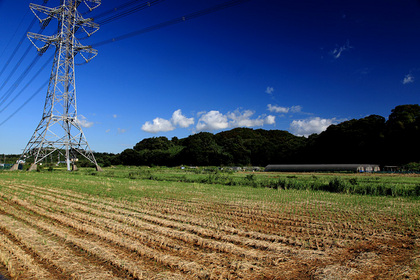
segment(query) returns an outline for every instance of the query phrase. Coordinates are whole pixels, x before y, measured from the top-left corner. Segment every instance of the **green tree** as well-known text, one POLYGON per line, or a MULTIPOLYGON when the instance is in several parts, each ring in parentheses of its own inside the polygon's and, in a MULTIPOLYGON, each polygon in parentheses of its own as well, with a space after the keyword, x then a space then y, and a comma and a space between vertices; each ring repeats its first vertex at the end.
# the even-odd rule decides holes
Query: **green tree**
POLYGON ((206 132, 200 132, 200 133, 192 135, 182 140, 182 144, 185 148, 180 152, 178 160, 182 161, 182 164, 186 164, 208 166, 212 166, 223 165, 231 161, 231 156, 223 151, 222 147, 217 144, 213 134, 206 132))
POLYGON ((396 107, 392 110, 386 125, 386 149, 389 163, 395 165, 405 164, 411 162, 417 162, 420 157, 420 106, 417 104, 413 104, 409 105, 401 105, 396 107))
POLYGON ((169 141, 166 137, 163 136, 159 137, 145 138, 134 146, 133 149, 137 151, 146 150, 167 150, 174 146, 173 145, 171 141, 169 141))

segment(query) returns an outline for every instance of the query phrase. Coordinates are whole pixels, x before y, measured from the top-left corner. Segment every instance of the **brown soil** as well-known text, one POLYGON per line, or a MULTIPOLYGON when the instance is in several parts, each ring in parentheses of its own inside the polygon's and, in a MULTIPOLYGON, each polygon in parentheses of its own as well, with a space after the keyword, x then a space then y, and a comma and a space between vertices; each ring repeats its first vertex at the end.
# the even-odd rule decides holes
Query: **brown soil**
POLYGON ((146 199, 133 203, 96 198, 67 191, 60 191, 21 184, 15 185, 3 186, 0 192, 0 235, 4 236, 0 249, 0 273, 12 279, 246 279, 418 279, 420 243, 419 232, 410 228, 403 220, 377 213, 373 215, 331 210, 327 207, 320 208, 320 202, 305 205, 305 211, 295 211, 303 205, 284 205, 282 209, 269 210, 256 204, 234 203, 215 204, 203 201, 197 202, 146 199), (9 261, 12 265, 6 266, 9 261))

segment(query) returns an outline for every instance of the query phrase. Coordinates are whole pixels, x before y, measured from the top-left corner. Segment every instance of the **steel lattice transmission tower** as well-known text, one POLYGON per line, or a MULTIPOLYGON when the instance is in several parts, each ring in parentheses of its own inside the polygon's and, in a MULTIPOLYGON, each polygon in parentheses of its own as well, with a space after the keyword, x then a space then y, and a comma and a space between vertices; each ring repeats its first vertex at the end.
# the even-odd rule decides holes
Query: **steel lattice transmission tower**
POLYGON ((46 27, 52 19, 58 19, 58 30, 56 35, 48 36, 29 32, 27 36, 35 46, 41 56, 51 45, 55 46, 55 54, 42 118, 35 131, 24 150, 18 162, 15 166, 16 170, 19 162, 30 160, 33 156, 33 162, 29 170, 34 170, 40 162, 49 156, 58 153, 65 156, 67 170, 71 170, 71 164, 75 168, 76 155, 79 154, 83 156, 96 166, 97 170, 100 169, 84 135, 77 114, 75 76, 75 56, 79 53, 86 63, 97 55, 97 51, 89 46, 83 46, 76 37, 76 32, 85 33, 88 37, 99 29, 99 24, 93 23, 92 19, 84 19, 78 9, 82 3, 91 11, 101 5, 101 0, 61 0, 61 5, 54 8, 34 4, 30 4, 30 8, 39 20, 42 27, 46 27), (36 44, 37 40, 43 43, 41 47, 36 44))

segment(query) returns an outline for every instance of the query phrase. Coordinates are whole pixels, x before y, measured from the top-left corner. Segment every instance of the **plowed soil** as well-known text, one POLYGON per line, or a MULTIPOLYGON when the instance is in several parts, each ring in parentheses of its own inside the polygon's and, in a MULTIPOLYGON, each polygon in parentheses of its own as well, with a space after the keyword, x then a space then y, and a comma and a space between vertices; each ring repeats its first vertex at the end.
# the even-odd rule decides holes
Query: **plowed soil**
POLYGON ((17 183, 3 183, 0 193, 0 274, 5 273, 12 279, 419 279, 420 229, 412 227, 402 219, 379 213, 362 215, 356 212, 323 207, 321 202, 312 202, 305 205, 273 205, 271 210, 256 203, 217 203, 204 200, 191 201, 172 199, 145 198, 132 202, 101 198, 73 192, 17 183), (304 206, 306 211, 297 210, 304 206))

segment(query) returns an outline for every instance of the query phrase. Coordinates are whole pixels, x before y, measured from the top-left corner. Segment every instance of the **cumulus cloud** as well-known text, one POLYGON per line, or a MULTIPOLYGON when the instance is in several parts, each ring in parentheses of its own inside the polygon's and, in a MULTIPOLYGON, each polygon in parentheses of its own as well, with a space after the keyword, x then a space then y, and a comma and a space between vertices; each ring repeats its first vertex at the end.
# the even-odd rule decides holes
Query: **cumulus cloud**
POLYGON ((407 74, 404 78, 402 82, 405 86, 405 84, 413 83, 414 81, 414 76, 411 74, 407 74))
POLYGON ((188 118, 183 115, 182 114, 181 109, 177 109, 172 115, 172 119, 168 120, 161 118, 155 118, 152 123, 148 121, 142 126, 142 130, 151 133, 165 132, 174 130, 178 126, 182 128, 186 128, 194 124, 194 118, 188 118))
POLYGON ((265 90, 266 93, 271 95, 274 91, 274 88, 269 86, 266 88, 266 92, 265 90))
POLYGON ((302 108, 302 107, 298 105, 296 106, 292 106, 290 109, 290 110, 292 113, 296 113, 301 112, 302 108))
POLYGON ((256 118, 252 118, 255 112, 251 110, 242 110, 237 109, 236 111, 230 112, 225 115, 217 111, 210 111, 207 113, 203 113, 197 123, 196 128, 197 131, 208 131, 219 130, 228 128, 243 127, 249 127, 262 126, 266 124, 271 125, 275 124, 275 116, 270 115, 268 116, 263 115, 256 118))
POLYGON ((172 116, 171 121, 174 126, 178 126, 182 128, 186 128, 194 124, 194 118, 188 118, 183 115, 182 114, 181 109, 179 109, 175 111, 172 116))
POLYGON ((290 109, 286 107, 281 107, 276 105, 268 104, 268 109, 270 112, 281 113, 288 113, 290 109))
POLYGON ((155 118, 152 123, 148 121, 142 126, 142 130, 146 132, 153 133, 164 132, 171 131, 175 129, 175 127, 171 122, 171 121, 160 118, 155 118))
POLYGON ((88 128, 92 127, 94 124, 93 122, 89 122, 86 118, 86 117, 82 115, 78 115, 80 116, 76 119, 76 121, 81 127, 88 128))
POLYGON ((314 117, 316 118, 312 118, 304 120, 294 120, 290 125, 290 129, 291 133, 292 133, 299 136, 306 136, 306 137, 314 133, 321 133, 321 132, 326 130, 329 125, 334 124, 335 124, 339 121, 335 118, 329 119, 322 119, 319 117, 314 117))
MULTIPOLYGON (((251 110, 243 110, 237 109, 237 110, 224 114, 216 110, 212 110, 208 112, 201 112, 197 114, 199 118, 195 127, 195 131, 208 131, 221 130, 229 128, 242 127, 253 127, 267 125, 275 125, 275 116, 269 115, 261 115, 253 119, 255 112, 251 110)), ((146 132, 153 133, 172 131, 178 127, 185 128, 189 127, 195 123, 194 118, 188 118, 181 113, 183 112, 179 109, 172 114, 172 118, 168 120, 161 118, 156 118, 151 122, 147 121, 142 127, 142 130, 146 132)))
POLYGON ((278 106, 276 105, 269 104, 268 103, 267 108, 270 112, 280 113, 284 113, 285 114, 290 112, 292 113, 296 113, 301 112, 302 108, 302 107, 298 105, 299 106, 285 107, 278 106))
POLYGON ((345 45, 338 47, 337 47, 333 50, 330 52, 332 56, 336 59, 340 58, 343 52, 347 51, 352 48, 353 48, 350 44, 348 40, 345 45))
POLYGON ((265 120, 265 124, 272 125, 276 124, 275 123, 275 116, 269 115, 267 116, 266 116, 265 120))
POLYGON ((256 113, 253 111, 249 110, 245 110, 242 112, 238 109, 233 112, 227 114, 228 119, 230 119, 229 123, 229 127, 249 127, 262 126, 265 124, 274 124, 275 122, 275 117, 270 115, 271 116, 260 116, 255 119, 250 118, 256 113))
POLYGON ((227 116, 224 115, 218 111, 213 110, 206 113, 202 114, 195 128, 199 131, 208 130, 208 131, 226 129, 229 125, 227 116))

